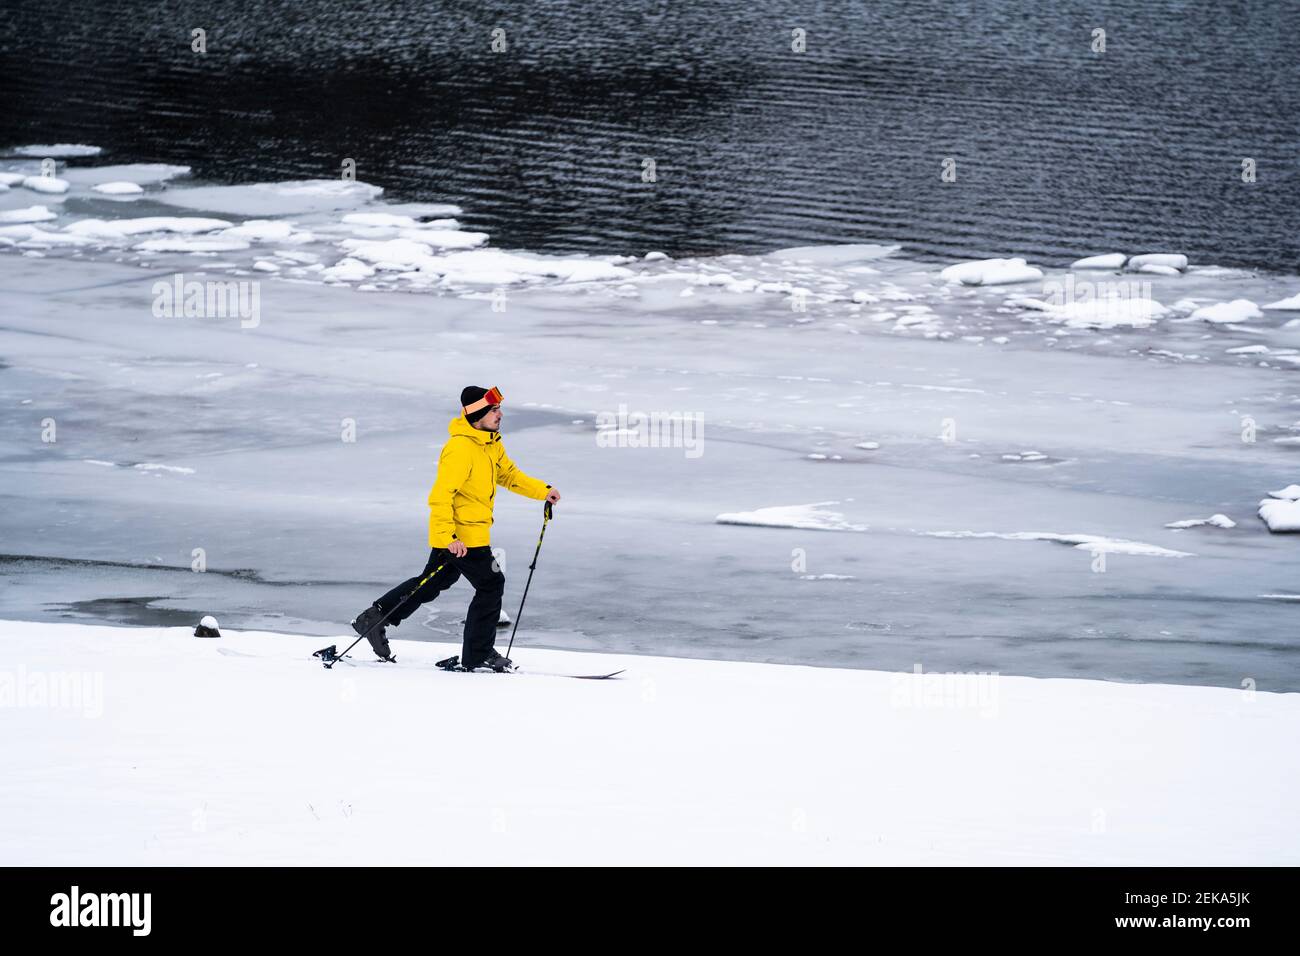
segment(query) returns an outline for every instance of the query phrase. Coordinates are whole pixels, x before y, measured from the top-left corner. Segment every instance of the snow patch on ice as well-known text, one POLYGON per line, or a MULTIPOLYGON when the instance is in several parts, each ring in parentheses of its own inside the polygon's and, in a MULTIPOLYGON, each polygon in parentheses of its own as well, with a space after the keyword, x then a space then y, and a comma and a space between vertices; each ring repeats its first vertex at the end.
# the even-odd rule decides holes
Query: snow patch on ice
POLYGON ((250 243, 238 240, 175 237, 147 240, 137 244, 132 248, 147 252, 155 252, 196 253, 241 251, 250 248, 250 243))
POLYGON ((194 474, 196 469, 179 466, 174 466, 157 463, 140 463, 133 466, 135 469, 148 472, 162 471, 180 474, 194 474))
POLYGON ((1043 274, 1041 270, 1028 264, 1024 258, 990 259, 963 262, 944 268, 940 273, 940 278, 945 281, 972 286, 983 286, 1018 283, 1042 278, 1043 274))
POLYGON ((95 219, 86 219, 71 223, 64 230, 69 233, 100 238, 113 239, 158 232, 188 234, 204 233, 231 227, 232 223, 226 220, 195 217, 141 217, 109 220, 95 219))
POLYGON ((210 186, 168 190, 158 195, 159 201, 172 205, 226 214, 270 216, 322 212, 359 206, 383 194, 383 188, 362 182, 339 179, 291 181, 229 186, 210 186))
POLYGON ((1010 540, 1041 540, 1061 543, 1094 553, 1113 553, 1144 556, 1177 557, 1195 556, 1189 553, 1140 542, 1089 534, 1066 534, 1046 532, 1015 532, 1009 533, 962 531, 920 532, 926 536, 946 538, 996 538, 1010 540))
POLYGON ((1282 310, 1291 311, 1300 310, 1300 293, 1287 298, 1279 300, 1264 305, 1260 308, 1267 310, 1282 310))
POLYGON ((9 210, 0 212, 0 223, 27 223, 47 221, 57 218, 45 205, 34 205, 26 208, 9 210))
POLYGON ((1121 269, 1124 265, 1127 257, 1123 252, 1090 256, 1079 259, 1071 263, 1070 269, 1121 269))
POLYGON ((1199 308, 1191 313, 1190 319, 1198 319, 1217 324, 1239 323, 1248 320, 1263 317, 1259 307, 1252 301, 1245 299, 1236 299, 1229 302, 1223 302, 1199 308))
POLYGON ((1165 527, 1173 529, 1183 529, 1200 526, 1208 525, 1221 528, 1231 528, 1236 527, 1236 522, 1222 513, 1216 513, 1208 518, 1196 519, 1186 519, 1167 523, 1165 527))
POLYGON ((66 193, 70 187, 70 183, 65 179, 49 176, 39 175, 35 176, 28 176, 23 179, 21 184, 25 189, 48 194, 59 194, 66 193))
POLYGON ((96 184, 91 188, 96 192, 108 195, 130 195, 143 193, 143 188, 138 183, 123 181, 114 181, 96 184))
POLYGON ((83 144, 59 143, 61 144, 37 144, 14 147, 7 151, 10 155, 41 158, 85 157, 100 155, 103 147, 83 144))
POLYGON ((866 531, 867 526, 848 523, 842 513, 826 510, 823 506, 834 505, 839 501, 825 501, 807 504, 765 507, 753 511, 718 514, 715 523, 815 530, 842 531, 866 531))
POLYGON ((1143 254, 1131 257, 1127 263, 1127 268, 1136 271, 1140 271, 1146 266, 1155 266, 1172 269, 1177 273, 1188 268, 1188 260, 1186 255, 1161 253, 1162 254, 1143 254))

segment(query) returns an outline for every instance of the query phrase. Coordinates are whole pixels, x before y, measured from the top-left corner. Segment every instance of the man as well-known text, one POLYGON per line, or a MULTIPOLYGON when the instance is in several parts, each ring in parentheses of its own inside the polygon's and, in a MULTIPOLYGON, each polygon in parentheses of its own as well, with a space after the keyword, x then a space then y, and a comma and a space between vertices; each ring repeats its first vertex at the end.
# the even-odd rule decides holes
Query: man
POLYGON ((461 392, 462 415, 448 423, 449 439, 441 450, 435 482, 428 497, 430 557, 423 573, 391 589, 352 622, 353 629, 367 637, 380 660, 393 661, 383 622, 396 626, 463 576, 476 588, 465 622, 461 666, 469 670, 485 666, 496 671, 510 670, 511 662, 494 649, 494 638, 500 615, 505 578, 493 559, 489 542, 496 486, 501 486, 524 496, 556 503, 561 494, 551 486, 522 472, 507 455, 500 437, 502 393, 498 389, 469 386, 461 392))

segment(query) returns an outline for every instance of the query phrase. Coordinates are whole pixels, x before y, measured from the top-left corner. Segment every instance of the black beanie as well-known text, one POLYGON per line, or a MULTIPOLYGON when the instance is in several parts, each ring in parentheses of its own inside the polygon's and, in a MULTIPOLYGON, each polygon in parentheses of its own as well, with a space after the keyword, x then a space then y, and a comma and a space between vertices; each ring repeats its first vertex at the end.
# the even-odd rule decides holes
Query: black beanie
MULTIPOLYGON (((463 389, 460 398, 462 408, 480 400, 487 394, 488 389, 476 386, 468 386, 463 389)), ((488 405, 474 412, 465 414, 467 421, 471 423, 476 422, 489 412, 492 406, 488 405)))

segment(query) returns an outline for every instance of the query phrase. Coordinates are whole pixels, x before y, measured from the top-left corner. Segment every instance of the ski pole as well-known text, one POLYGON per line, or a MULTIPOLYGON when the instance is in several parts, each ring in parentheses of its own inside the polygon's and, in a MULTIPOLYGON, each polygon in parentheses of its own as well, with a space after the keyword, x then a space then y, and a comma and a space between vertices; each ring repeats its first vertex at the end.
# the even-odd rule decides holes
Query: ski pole
POLYGON ((513 641, 522 615, 522 610, 524 605, 544 536, 547 524, 552 518, 552 502, 547 500, 544 507, 544 521, 532 562, 529 567, 530 572, 512 630, 511 636, 506 657, 508 658, 513 645, 513 641))
POLYGON ((414 589, 391 609, 383 615, 381 619, 373 624, 357 637, 349 647, 332 661, 322 661, 325 669, 332 669, 333 663, 343 657, 375 628, 385 624, 393 612, 412 598, 419 589, 445 567, 447 562, 445 562, 420 581, 414 589))

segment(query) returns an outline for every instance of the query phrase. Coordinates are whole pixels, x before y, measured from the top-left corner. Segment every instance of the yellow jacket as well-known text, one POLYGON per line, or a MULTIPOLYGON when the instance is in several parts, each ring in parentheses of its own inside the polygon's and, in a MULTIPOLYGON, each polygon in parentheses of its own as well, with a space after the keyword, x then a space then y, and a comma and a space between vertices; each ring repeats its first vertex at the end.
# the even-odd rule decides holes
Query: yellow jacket
POLYGON ((489 545, 496 485, 525 496, 540 500, 545 498, 551 486, 522 472, 507 455, 499 433, 474 428, 463 415, 449 422, 448 430, 450 435, 440 454, 436 478, 428 498, 430 508, 429 543, 432 548, 446 548, 454 540, 460 540, 469 548, 489 545))

